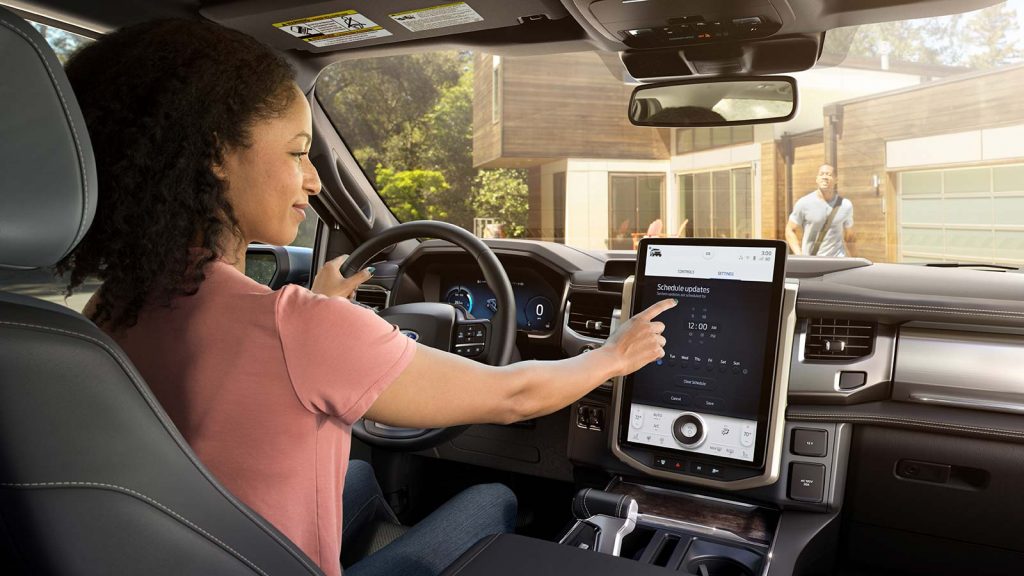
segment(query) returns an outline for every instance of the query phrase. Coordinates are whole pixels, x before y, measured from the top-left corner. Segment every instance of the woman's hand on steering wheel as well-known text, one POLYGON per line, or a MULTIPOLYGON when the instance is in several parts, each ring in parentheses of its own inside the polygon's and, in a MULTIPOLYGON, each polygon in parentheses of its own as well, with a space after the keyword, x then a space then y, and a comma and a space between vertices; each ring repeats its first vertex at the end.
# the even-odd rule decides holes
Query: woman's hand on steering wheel
POLYGON ((328 261, 323 265, 316 275, 311 286, 311 291, 315 293, 330 297, 339 297, 350 299, 355 295, 358 286, 370 279, 374 271, 373 267, 365 268, 348 277, 344 277, 340 269, 349 256, 345 254, 328 261))

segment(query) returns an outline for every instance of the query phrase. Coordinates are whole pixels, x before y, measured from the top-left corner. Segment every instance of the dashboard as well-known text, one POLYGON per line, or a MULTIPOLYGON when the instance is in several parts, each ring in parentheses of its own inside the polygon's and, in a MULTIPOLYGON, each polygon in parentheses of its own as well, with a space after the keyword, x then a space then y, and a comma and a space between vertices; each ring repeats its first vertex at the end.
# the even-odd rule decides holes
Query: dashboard
MULTIPOLYGON (((855 538, 873 538, 881 532, 896 543, 959 541, 994 554, 993 549, 1024 552, 1020 536, 1003 529, 1007 517, 1024 517, 1018 488, 1024 481, 1024 380, 1019 369, 1024 350, 1024 274, 873 263, 863 259, 788 258, 786 283, 796 285, 794 332, 784 362, 788 377, 778 481, 771 485, 733 490, 681 478, 675 481, 626 466, 612 451, 614 389, 610 381, 563 410, 537 420, 509 426, 476 426, 423 456, 572 483, 582 476, 640 478, 645 483, 769 505, 784 510, 843 515, 845 529, 855 538), (971 510, 971 523, 947 510, 971 510)), ((553 243, 487 239, 513 282, 520 329, 516 344, 523 359, 556 359, 579 355, 600 346, 621 319, 627 282, 636 269, 635 252, 584 251, 553 243), (527 316, 529 304, 540 296, 551 301, 553 315, 539 327, 527 316)), ((424 242, 400 262, 385 263, 371 282, 391 293, 390 302, 450 301, 486 318, 489 295, 472 260, 444 242, 424 242)), ((703 348, 729 338, 737 331, 723 323, 718 307, 705 313, 690 306, 685 335, 703 348)), ((724 469, 714 465, 701 470, 688 461, 691 472, 713 478, 724 469)), ((668 458, 653 465, 677 469, 681 462, 668 458)), ((719 365, 713 375, 704 366, 703 377, 720 376, 719 365)))

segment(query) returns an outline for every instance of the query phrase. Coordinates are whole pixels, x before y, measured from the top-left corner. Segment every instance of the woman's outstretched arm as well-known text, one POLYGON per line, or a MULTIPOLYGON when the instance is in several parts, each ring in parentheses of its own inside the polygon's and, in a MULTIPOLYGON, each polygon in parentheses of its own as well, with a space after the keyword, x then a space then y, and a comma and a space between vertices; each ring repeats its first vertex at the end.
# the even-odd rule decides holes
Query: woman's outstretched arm
POLYGON ((434 428, 473 423, 510 423, 549 414, 572 403, 608 379, 633 372, 664 355, 664 324, 653 320, 660 313, 674 306, 676 301, 669 299, 657 303, 623 323, 601 348, 572 358, 556 361, 526 361, 500 367, 487 366, 456 355, 419 345, 415 357, 402 373, 377 399, 366 414, 368 418, 390 425, 417 428, 434 428))

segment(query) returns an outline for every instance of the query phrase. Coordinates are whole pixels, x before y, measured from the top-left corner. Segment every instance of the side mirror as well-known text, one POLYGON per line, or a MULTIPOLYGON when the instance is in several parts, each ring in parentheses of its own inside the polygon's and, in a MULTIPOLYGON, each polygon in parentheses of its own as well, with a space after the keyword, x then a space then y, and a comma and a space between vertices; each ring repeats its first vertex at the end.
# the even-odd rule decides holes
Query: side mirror
POLYGON ((250 244, 247 249, 245 274, 254 280, 276 290, 287 284, 297 284, 309 287, 312 264, 312 250, 308 248, 289 246, 285 247, 261 244, 250 244))
POLYGON ((785 121, 794 117, 797 111, 797 92, 795 79, 787 76, 757 76, 753 77, 719 77, 691 79, 638 86, 632 93, 628 112, 631 123, 638 126, 663 127, 706 127, 764 123, 785 121))

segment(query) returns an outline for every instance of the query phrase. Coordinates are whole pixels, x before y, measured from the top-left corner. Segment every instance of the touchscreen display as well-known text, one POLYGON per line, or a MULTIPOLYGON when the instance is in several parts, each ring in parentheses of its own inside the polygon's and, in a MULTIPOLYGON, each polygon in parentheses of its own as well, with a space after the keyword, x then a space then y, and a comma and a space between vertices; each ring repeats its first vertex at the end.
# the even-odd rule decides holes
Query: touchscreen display
POLYGON ((656 318, 665 323, 666 355, 626 379, 624 405, 629 407, 622 429, 622 440, 631 444, 757 465, 763 462, 766 431, 770 409, 783 286, 785 253, 781 243, 772 241, 651 241, 642 242, 638 256, 638 272, 634 287, 633 312, 638 312, 665 298, 678 298, 678 305, 656 318))

